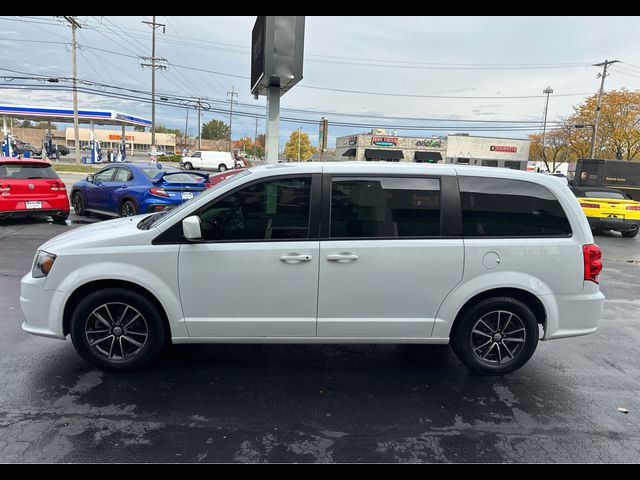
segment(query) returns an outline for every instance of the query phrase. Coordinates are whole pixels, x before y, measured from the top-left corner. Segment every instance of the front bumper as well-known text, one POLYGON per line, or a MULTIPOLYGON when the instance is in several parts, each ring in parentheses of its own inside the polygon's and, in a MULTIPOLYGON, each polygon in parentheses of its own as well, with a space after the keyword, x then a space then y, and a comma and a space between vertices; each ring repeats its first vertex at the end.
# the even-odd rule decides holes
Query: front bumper
POLYGON ((44 285, 47 277, 39 278, 33 278, 30 272, 21 279, 20 303, 25 319, 22 325, 22 329, 28 333, 40 336, 59 339, 65 339, 63 328, 62 315, 64 304, 65 293, 53 290, 45 290, 44 285))
POLYGON ((611 218, 587 217, 589 224, 592 229, 612 230, 621 231, 632 231, 640 228, 640 220, 615 219, 611 218))

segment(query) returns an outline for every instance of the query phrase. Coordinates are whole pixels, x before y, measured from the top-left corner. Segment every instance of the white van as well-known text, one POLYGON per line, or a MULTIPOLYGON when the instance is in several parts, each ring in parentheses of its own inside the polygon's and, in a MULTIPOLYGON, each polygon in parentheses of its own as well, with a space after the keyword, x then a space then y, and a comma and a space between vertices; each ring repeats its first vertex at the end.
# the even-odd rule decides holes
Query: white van
POLYGON ((197 169, 212 169, 222 172, 235 167, 235 160, 230 152, 220 151, 195 151, 189 156, 183 156, 180 162, 180 166, 188 170, 197 169))
POLYGON ((33 269, 22 278, 21 305, 26 318, 22 328, 29 333, 60 339, 70 336, 77 351, 87 360, 106 370, 131 370, 150 364, 168 340, 174 343, 396 343, 451 344, 456 355, 474 372, 494 375, 513 371, 527 363, 540 341, 594 333, 605 301, 598 285, 602 256, 580 205, 566 184, 551 176, 491 167, 360 162, 295 163, 248 168, 170 211, 103 222, 74 229, 43 244, 34 258, 33 269))

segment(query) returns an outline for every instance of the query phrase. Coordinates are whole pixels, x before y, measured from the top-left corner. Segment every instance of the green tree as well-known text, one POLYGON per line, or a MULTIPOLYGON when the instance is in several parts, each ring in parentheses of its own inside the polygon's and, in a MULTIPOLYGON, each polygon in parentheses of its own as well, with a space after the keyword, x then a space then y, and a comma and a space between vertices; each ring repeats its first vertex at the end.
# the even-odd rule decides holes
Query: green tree
POLYGON ((308 134, 306 133, 296 130, 292 132, 288 142, 286 143, 284 153, 286 159, 294 160, 298 160, 298 153, 300 161, 309 161, 316 149, 311 144, 308 134))
POLYGON ((145 127, 143 126, 135 125, 134 127, 134 131, 140 132, 144 132, 145 131, 145 127))
POLYGON ((16 122, 16 127, 21 128, 36 128, 35 124, 34 124, 29 120, 25 120, 21 122, 20 121, 16 122))
POLYGON ((155 132, 158 133, 172 134, 177 136, 181 136, 183 132, 179 129, 171 129, 163 125, 157 125, 155 128, 155 132))
POLYGON ((222 121, 218 120, 212 120, 202 125, 201 139, 214 140, 228 139, 230 132, 229 126, 222 121))

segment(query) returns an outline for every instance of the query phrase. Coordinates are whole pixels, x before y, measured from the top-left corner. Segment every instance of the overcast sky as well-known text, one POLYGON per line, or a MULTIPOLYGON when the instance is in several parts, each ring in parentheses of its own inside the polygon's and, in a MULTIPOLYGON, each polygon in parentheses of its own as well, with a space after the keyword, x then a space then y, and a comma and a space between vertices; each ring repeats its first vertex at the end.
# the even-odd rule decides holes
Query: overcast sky
MULTIPOLYGON (((543 89, 548 85, 555 90, 550 100, 548 118, 551 123, 572 112, 572 107, 599 89, 598 68, 590 64, 618 58, 622 63, 613 66, 605 89, 640 89, 640 42, 638 17, 306 17, 304 79, 282 98, 281 108, 311 110, 317 113, 283 111, 282 116, 317 120, 324 114, 330 121, 372 125, 397 126, 399 135, 431 136, 463 131, 480 135, 525 138, 527 131, 500 131, 492 124, 441 122, 426 119, 531 121, 530 131, 538 132, 544 109, 543 89), (439 127, 432 131, 414 131, 404 126, 439 127), (386 95, 338 92, 321 88, 379 93, 386 95), (414 117, 420 120, 374 118, 370 117, 414 117), (497 98, 425 98, 431 96, 497 98), (471 130, 481 125, 493 131, 471 130), (339 112, 363 116, 338 116, 339 112)), ((157 92, 172 95, 199 97, 222 101, 235 86, 239 112, 264 113, 265 97, 255 101, 249 91, 251 31, 256 17, 157 17, 156 21, 167 25, 164 34, 158 29, 156 56, 168 59, 168 68, 157 73, 157 92), (215 74, 189 68, 220 72, 215 74)), ((140 67, 137 57, 151 54, 151 28, 141 22, 152 17, 80 17, 78 75, 81 79, 150 92, 151 72, 140 67)), ((64 77, 71 76, 70 27, 57 17, 0 17, 0 42, 5 60, 2 68, 33 74, 64 77)), ((71 107, 70 92, 19 91, 2 88, 2 103, 71 107)), ((80 94, 80 107, 104 108, 151 118, 151 105, 134 101, 80 94)), ((183 130, 185 126, 185 109, 157 106, 157 123, 183 130)), ((234 115, 232 136, 254 135, 255 119, 234 115)), ((318 126, 293 122, 281 122, 281 139, 300 126, 316 143, 318 126)), ((330 125, 329 147, 335 145, 335 137, 366 131, 364 126, 339 127, 330 125)), ((215 118, 228 122, 228 114, 203 112, 203 121, 215 118)), ((195 114, 189 113, 189 131, 195 135, 195 114)), ((219 108, 229 108, 222 103, 213 103, 219 108)), ((0 84, 19 83, 5 79, 0 84)), ((265 128, 261 119, 259 133, 265 128)), ((5 75, 20 75, 4 71, 5 75)))

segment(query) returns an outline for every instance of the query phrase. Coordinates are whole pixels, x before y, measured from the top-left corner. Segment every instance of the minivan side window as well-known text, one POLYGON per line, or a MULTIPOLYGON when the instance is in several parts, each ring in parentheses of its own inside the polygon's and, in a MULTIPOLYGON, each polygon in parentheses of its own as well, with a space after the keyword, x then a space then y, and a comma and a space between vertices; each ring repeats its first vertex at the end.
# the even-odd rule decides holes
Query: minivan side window
POLYGON ((431 237, 440 235, 440 180, 433 178, 390 177, 350 178, 333 178, 331 200, 330 237, 335 238, 415 237, 431 237))
POLYGON ((309 225, 311 186, 311 176, 269 180, 249 185, 204 208, 199 214, 204 241, 234 241, 304 239, 309 238, 309 225))
POLYGON ((555 196, 545 187, 531 182, 518 180, 460 176, 459 183, 463 222, 463 235, 469 237, 480 237, 484 236, 495 237, 558 236, 572 236, 571 227, 564 211, 555 196))

